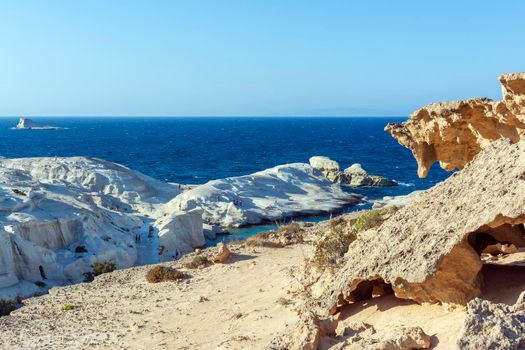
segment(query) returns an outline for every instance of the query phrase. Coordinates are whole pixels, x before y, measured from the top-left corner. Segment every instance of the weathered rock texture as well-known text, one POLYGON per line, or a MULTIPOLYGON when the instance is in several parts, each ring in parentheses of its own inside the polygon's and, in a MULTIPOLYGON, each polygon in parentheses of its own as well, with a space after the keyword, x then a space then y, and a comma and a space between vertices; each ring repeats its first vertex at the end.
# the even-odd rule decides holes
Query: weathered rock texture
POLYGON ((473 300, 468 304, 467 315, 458 343, 458 348, 464 350, 471 350, 486 349, 488 350, 525 349, 525 305, 522 294, 514 306, 510 306, 505 304, 495 303, 485 300, 477 298, 473 300))
POLYGON ((345 257, 346 263, 333 277, 317 304, 325 311, 335 312, 339 304, 372 297, 372 288, 386 284, 391 285, 396 297, 423 302, 457 304, 464 305, 480 294, 480 270, 482 265, 479 255, 473 247, 479 245, 477 237, 483 236, 512 238, 512 234, 505 235, 500 231, 517 232, 512 228, 525 222, 525 139, 513 145, 507 140, 501 140, 490 145, 472 161, 470 165, 460 172, 456 173, 444 182, 417 196, 408 204, 393 215, 379 227, 363 232, 351 246, 345 257))
POLYGON ((398 142, 411 150, 418 163, 418 173, 419 177, 425 177, 433 163, 439 162, 443 169, 450 171, 456 168, 461 169, 477 154, 492 142, 502 137, 517 142, 525 133, 525 73, 504 74, 499 77, 502 87, 503 101, 495 101, 485 98, 476 98, 463 101, 432 103, 416 111, 404 123, 390 123, 385 128, 398 142))
POLYGON ((323 156, 314 156, 309 159, 309 162, 312 167, 318 170, 327 178, 332 182, 344 184, 354 187, 383 187, 398 186, 397 182, 390 180, 385 177, 367 173, 359 163, 355 163, 342 171, 340 169, 340 165, 335 161, 323 156))
POLYGON ((327 213, 337 211, 360 202, 361 196, 343 191, 340 186, 330 181, 310 165, 302 163, 293 163, 278 166, 248 175, 210 181, 186 191, 167 203, 164 209, 168 212, 185 211, 197 208, 202 209, 205 222, 226 227, 237 227, 250 224, 258 224, 264 222, 272 222, 289 217, 327 213))

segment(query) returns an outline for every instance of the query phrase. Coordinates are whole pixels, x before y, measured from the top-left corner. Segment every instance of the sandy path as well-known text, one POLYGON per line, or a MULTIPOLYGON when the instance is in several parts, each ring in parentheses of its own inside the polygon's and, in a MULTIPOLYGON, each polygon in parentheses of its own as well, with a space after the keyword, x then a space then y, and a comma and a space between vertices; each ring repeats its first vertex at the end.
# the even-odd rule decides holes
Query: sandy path
POLYGON ((29 299, 26 306, 16 311, 10 316, 0 318, 0 349, 221 349, 261 349, 279 332, 295 324, 298 316, 276 300, 287 297, 287 290, 294 282, 289 275, 289 267, 302 263, 306 246, 298 245, 288 248, 278 249, 257 248, 248 254, 237 254, 229 264, 212 266, 208 268, 187 271, 193 276, 186 282, 149 284, 143 279, 149 267, 140 267, 123 270, 101 276, 92 283, 51 289, 50 295, 29 299), (78 309, 67 311, 60 310, 65 303, 80 305, 78 309))

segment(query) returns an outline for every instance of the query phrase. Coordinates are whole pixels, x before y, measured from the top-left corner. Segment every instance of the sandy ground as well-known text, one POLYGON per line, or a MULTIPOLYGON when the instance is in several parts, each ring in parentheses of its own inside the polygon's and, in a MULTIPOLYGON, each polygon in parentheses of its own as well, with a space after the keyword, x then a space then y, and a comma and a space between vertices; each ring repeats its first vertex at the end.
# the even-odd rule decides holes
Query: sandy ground
MULTIPOLYGON (((290 272, 302 264, 311 251, 311 245, 299 244, 281 248, 245 247, 241 245, 231 245, 233 254, 228 263, 197 269, 180 269, 189 275, 185 280, 178 282, 146 283, 145 276, 151 265, 117 271, 97 277, 94 282, 50 289, 50 295, 24 300, 25 306, 8 316, 0 318, 0 349, 258 349, 262 349, 275 337, 283 332, 291 334, 298 318, 291 301, 299 283, 290 272), (65 304, 76 305, 75 309, 66 311, 62 309, 65 304)), ((355 320, 371 324, 379 332, 398 326, 419 326, 431 337, 432 349, 454 349, 466 313, 461 309, 450 311, 439 305, 421 305, 389 295, 344 306, 340 316, 340 328, 355 320)), ((525 275, 524 268, 488 265, 483 268, 485 284, 483 297, 492 301, 513 304, 524 287, 525 275)), ((188 256, 177 262, 165 264, 179 268, 192 257, 188 256)))
POLYGON ((212 266, 204 269, 188 270, 192 277, 183 282, 146 283, 145 277, 148 267, 127 269, 100 276, 92 283, 52 289, 49 295, 27 300, 26 306, 16 311, 10 316, 0 318, 0 349, 248 349, 263 349, 277 333, 295 324, 298 316, 279 301, 290 296, 286 292, 294 283, 289 274, 289 267, 302 263, 307 246, 297 245, 289 248, 274 249, 262 248, 250 249, 250 254, 236 254, 228 264, 212 266), (67 303, 77 305, 77 309, 62 312, 62 306, 67 303))

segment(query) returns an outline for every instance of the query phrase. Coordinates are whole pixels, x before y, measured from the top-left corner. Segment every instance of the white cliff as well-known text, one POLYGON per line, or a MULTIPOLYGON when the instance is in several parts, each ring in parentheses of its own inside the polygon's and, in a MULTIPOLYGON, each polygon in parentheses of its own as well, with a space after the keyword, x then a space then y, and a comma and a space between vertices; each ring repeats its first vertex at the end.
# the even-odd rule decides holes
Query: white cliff
POLYGON ((236 227, 245 225, 278 220, 288 217, 326 213, 339 210, 347 206, 358 203, 360 196, 344 192, 339 185, 331 182, 325 176, 308 164, 296 163, 277 166, 254 174, 211 181, 207 183, 184 192, 168 203, 165 208, 166 212, 183 211, 199 208, 203 210, 203 218, 205 222, 228 227, 236 227))
MULTIPOLYGON (((150 228, 150 222, 157 218, 162 206, 180 192, 178 186, 161 182, 117 164, 91 158, 76 157, 72 158, 46 158, 0 159, 0 296, 26 295, 39 290, 35 283, 47 286, 81 281, 86 273, 92 270, 91 265, 96 262, 113 262, 119 268, 132 266, 138 263, 142 248, 139 237, 146 237, 154 228, 150 228)), ((171 250, 184 252, 203 244, 202 221, 200 215, 191 212, 177 214, 178 219, 169 226, 176 234, 169 234, 159 238, 160 242, 171 250)), ((164 232, 165 225, 158 223, 159 229, 164 232)))

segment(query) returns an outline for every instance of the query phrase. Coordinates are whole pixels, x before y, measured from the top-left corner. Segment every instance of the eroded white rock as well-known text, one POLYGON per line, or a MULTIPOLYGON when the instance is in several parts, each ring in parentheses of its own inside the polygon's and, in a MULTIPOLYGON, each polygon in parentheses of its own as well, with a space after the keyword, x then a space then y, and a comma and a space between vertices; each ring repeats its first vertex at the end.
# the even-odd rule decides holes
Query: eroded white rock
POLYGON ((309 164, 295 163, 277 166, 254 174, 211 181, 184 192, 168 203, 165 208, 166 212, 186 211, 196 208, 203 208, 203 218, 205 222, 228 227, 236 227, 245 225, 278 220, 288 217, 326 213, 339 210, 345 207, 359 202, 361 196, 344 192, 339 185, 331 182, 309 164))

